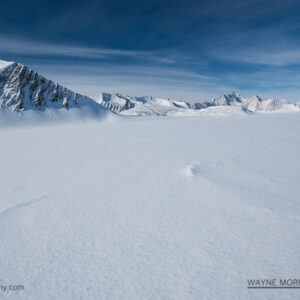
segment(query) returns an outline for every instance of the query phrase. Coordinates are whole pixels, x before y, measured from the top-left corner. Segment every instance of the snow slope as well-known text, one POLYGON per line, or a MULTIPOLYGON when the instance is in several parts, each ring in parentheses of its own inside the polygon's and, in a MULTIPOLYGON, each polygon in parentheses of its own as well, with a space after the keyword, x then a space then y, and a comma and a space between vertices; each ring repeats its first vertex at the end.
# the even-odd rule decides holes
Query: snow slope
POLYGON ((2 299, 61 299, 220 299, 224 300, 257 299, 299 299, 298 289, 247 290, 247 279, 260 278, 299 278, 300 220, 299 191, 300 183, 299 162, 300 143, 298 130, 300 123, 299 114, 284 114, 255 114, 231 117, 171 118, 119 118, 112 122, 61 125, 46 127, 0 129, 0 183, 0 252, 1 286, 12 284, 24 285, 25 291, 0 291, 2 299))
POLYGON ((173 115, 177 113, 183 113, 188 112, 189 109, 188 104, 182 101, 179 101, 167 99, 162 99, 158 98, 160 99, 152 99, 145 102, 135 103, 134 108, 122 111, 121 114, 124 115, 138 116, 149 115, 147 116, 153 115, 160 116, 173 115))
POLYGON ((11 62, 0 60, 0 72, 3 72, 1 71, 5 69, 10 65, 14 63, 12 62, 11 62))

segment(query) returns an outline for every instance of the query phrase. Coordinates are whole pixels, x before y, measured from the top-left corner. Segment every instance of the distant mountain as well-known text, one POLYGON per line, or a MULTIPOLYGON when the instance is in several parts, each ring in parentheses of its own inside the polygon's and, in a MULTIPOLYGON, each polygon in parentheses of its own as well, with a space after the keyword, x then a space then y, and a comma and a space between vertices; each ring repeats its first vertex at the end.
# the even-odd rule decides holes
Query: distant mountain
POLYGON ((123 115, 165 115, 184 110, 192 108, 187 102, 175 100, 165 99, 156 99, 151 96, 133 97, 117 93, 113 94, 105 93, 99 93, 92 97, 95 101, 114 112, 119 113, 123 115))
POLYGON ((31 110, 42 111, 46 111, 51 108, 68 110, 74 108, 79 108, 87 106, 94 110, 100 110, 104 111, 103 107, 96 103, 90 98, 79 94, 64 87, 53 81, 47 79, 31 69, 19 63, 0 61, 0 109, 5 110, 9 109, 13 111, 27 111, 31 110))
POLYGON ((117 113, 124 115, 133 115, 137 116, 148 115, 195 115, 209 111, 209 112, 218 110, 224 112, 224 107, 228 107, 227 112, 229 112, 231 107, 235 107, 243 112, 259 112, 282 111, 299 111, 300 106, 299 103, 291 103, 287 101, 268 98, 264 99, 258 96, 254 96, 249 98, 242 96, 235 92, 233 92, 209 101, 190 104, 188 102, 170 99, 156 99, 150 96, 146 97, 132 97, 119 94, 112 94, 102 93, 95 96, 94 100, 100 103, 107 108, 117 113))
POLYGON ((282 111, 294 111, 299 109, 299 103, 292 103, 288 101, 284 100, 279 100, 271 98, 262 98, 256 95, 248 98, 241 95, 235 92, 231 92, 233 93, 226 94, 216 99, 213 99, 207 102, 201 103, 195 103, 192 107, 196 110, 213 106, 234 106, 243 108, 253 112, 282 111))

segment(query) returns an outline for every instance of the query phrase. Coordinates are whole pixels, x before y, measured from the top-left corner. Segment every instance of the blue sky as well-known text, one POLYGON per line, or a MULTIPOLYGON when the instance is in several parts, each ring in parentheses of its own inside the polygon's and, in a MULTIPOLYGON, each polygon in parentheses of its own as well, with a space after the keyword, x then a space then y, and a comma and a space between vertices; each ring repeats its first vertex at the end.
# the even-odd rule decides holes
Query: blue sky
POLYGON ((24 63, 46 76, 84 94, 91 95, 101 91, 120 92, 132 95, 148 95, 184 99, 191 102, 205 100, 235 90, 247 96, 254 94, 300 101, 300 1, 254 0, 219 0, 201 1, 189 0, 179 1, 159 0, 71 1, 67 0, 55 1, 17 1, 2 1, 0 12, 0 59, 24 63))

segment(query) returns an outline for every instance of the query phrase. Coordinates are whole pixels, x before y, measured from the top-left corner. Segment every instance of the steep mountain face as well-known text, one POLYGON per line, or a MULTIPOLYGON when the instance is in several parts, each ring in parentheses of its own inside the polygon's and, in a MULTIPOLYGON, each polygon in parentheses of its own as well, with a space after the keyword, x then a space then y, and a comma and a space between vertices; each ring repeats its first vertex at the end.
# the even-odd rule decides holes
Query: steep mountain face
POLYGON ((214 99, 210 102, 218 106, 229 106, 233 105, 237 106, 241 106, 245 99, 244 97, 234 92, 233 93, 224 95, 216 99, 214 99))
POLYGON ((93 100, 85 96, 83 96, 64 87, 53 81, 47 79, 31 69, 19 63, 10 63, 1 61, 0 66, 0 107, 2 110, 9 109, 16 111, 20 111, 37 110, 44 111, 50 108, 62 108, 67 109, 93 105, 96 106, 93 100))

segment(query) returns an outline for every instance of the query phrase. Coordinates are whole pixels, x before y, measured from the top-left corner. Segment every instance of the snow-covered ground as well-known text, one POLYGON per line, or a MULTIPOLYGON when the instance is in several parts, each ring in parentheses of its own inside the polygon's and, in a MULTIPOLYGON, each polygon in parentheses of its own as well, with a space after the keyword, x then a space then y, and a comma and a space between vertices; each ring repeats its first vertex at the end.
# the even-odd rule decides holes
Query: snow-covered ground
POLYGON ((112 117, 103 122, 77 123, 24 128, 0 128, 0 185, 0 286, 24 284, 25 291, 0 291, 1 299, 160 299, 299 299, 299 289, 247 290, 247 279, 284 278, 299 278, 300 262, 299 256, 300 248, 300 164, 299 113, 281 114, 262 113, 239 116, 148 118, 112 117))

